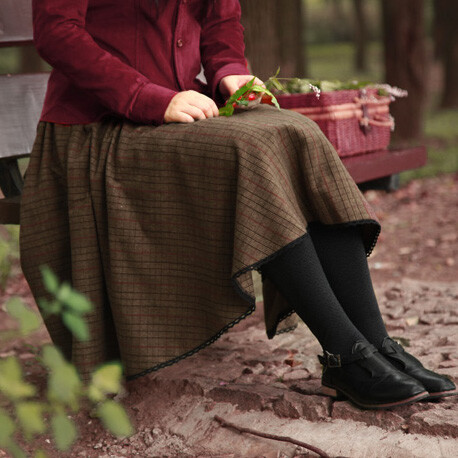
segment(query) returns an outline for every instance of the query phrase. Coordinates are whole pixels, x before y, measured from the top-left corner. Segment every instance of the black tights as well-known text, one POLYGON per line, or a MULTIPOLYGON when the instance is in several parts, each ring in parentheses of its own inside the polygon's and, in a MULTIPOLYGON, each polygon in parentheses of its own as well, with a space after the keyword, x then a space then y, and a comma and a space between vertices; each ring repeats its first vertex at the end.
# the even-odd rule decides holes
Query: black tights
POLYGON ((283 252, 261 268, 262 275, 270 279, 317 338, 324 349, 332 353, 349 354, 355 341, 365 339, 379 348, 387 334, 373 289, 359 226, 327 226, 316 224, 309 228, 309 234, 299 243, 283 252))

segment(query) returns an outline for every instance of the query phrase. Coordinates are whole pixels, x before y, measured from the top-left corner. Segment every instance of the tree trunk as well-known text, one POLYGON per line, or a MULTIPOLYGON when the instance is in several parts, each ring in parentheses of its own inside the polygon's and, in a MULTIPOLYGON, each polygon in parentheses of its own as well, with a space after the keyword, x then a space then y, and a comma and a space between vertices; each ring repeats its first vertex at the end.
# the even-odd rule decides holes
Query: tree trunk
POLYGON ((279 45, 279 64, 282 76, 287 77, 303 77, 306 73, 304 64, 305 60, 304 49, 305 51, 305 37, 303 34, 304 27, 303 12, 303 2, 300 0, 282 0, 281 2, 276 1, 277 12, 276 13, 276 27, 279 45))
POLYGON ((436 56, 443 62, 444 76, 443 93, 441 103, 441 107, 446 108, 458 108, 458 12, 458 2, 455 0, 435 0, 434 4, 435 10, 435 28, 434 32, 436 56))
POLYGON ((344 2, 341 0, 326 0, 325 5, 328 15, 332 18, 333 36, 336 41, 348 41, 352 38, 347 26, 348 17, 343 6, 344 2))
POLYGON ((354 10, 355 16, 354 38, 355 46, 355 69, 358 71, 367 71, 367 49, 366 45, 367 39, 367 32, 365 12, 364 5, 364 0, 353 0, 354 10))
POLYGON ((334 24, 338 26, 345 23, 347 19, 345 12, 343 8, 343 4, 342 0, 327 0, 327 8, 331 9, 330 13, 332 14, 334 20, 334 24))
POLYGON ((409 96, 405 99, 401 99, 395 102, 392 107, 392 112, 396 120, 396 128, 394 139, 400 143, 421 137, 423 129, 423 117, 426 92, 426 57, 424 19, 424 0, 381 0, 383 19, 386 79, 387 83, 408 90, 409 96))
POLYGON ((280 2, 276 0, 241 0, 242 12, 242 22, 245 28, 246 54, 253 73, 262 79, 266 79, 275 73, 280 66, 282 77, 293 76, 304 76, 304 67, 303 22, 302 0, 284 0, 280 2))

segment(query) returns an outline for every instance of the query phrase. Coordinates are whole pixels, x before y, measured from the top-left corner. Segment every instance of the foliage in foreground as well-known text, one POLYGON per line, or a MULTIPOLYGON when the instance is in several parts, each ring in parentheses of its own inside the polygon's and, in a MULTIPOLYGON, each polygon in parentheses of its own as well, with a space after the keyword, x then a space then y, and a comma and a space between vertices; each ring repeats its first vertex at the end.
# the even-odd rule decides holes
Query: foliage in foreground
POLYGON ((0 288, 4 289, 9 278, 14 272, 14 263, 19 257, 19 251, 18 247, 19 241, 19 228, 15 226, 2 226, 0 233, 0 288))
MULTIPOLYGON (((29 442, 39 436, 51 433, 55 447, 60 451, 68 451, 77 438, 78 434, 76 426, 71 416, 79 412, 86 399, 95 406, 95 412, 109 431, 117 436, 130 436, 133 432, 133 428, 125 411, 121 405, 110 398, 121 390, 122 366, 116 362, 104 364, 93 372, 89 383, 84 385, 74 365, 67 361, 58 348, 53 345, 47 344, 42 347, 38 363, 45 367, 48 373, 47 388, 44 401, 39 397, 37 386, 25 380, 18 357, 10 356, 0 359, 0 447, 5 449, 15 458, 25 458, 26 454, 17 443, 16 437, 19 436, 29 442)), ((53 298, 51 301, 43 300, 38 303, 45 315, 59 315, 75 338, 81 341, 87 340, 90 336, 83 316, 92 310, 92 305, 86 297, 72 289, 68 283, 60 284, 56 276, 48 268, 42 268, 44 285, 53 298)), ((15 333, 15 337, 28 335, 40 327, 41 320, 37 313, 28 307, 18 298, 11 298, 6 305, 6 311, 18 322, 18 329, 15 333)), ((0 342, 12 339, 12 334, 0 333, 0 342)), ((36 450, 35 458, 47 457, 43 450, 36 450)))

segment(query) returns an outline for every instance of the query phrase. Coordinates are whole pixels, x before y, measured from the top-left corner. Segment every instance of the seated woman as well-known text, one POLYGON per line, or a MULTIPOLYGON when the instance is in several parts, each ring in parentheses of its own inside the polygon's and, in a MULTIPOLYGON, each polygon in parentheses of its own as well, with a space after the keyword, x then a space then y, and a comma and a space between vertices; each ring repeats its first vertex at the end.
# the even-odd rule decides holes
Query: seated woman
POLYGON ((45 264, 91 299, 96 309, 87 317, 92 337, 87 343, 74 340, 58 318, 45 319, 53 341, 71 358, 86 377, 93 366, 111 358, 121 358, 127 378, 137 377, 170 365, 208 345, 255 309, 251 271, 257 269, 263 275, 268 335, 274 337, 278 323, 294 311, 306 322, 323 347, 323 390, 330 395, 344 394, 362 408, 384 408, 458 393, 449 379, 428 371, 387 335, 373 290, 366 259, 375 244, 380 224, 318 126, 302 115, 264 105, 228 118, 218 116, 217 105, 252 78, 246 66, 238 0, 142 0, 135 2, 107 0, 34 0, 34 31, 37 50, 53 67, 37 136, 26 178, 21 214, 21 255, 23 270, 36 298, 45 295, 38 266, 45 264), (203 66, 206 82, 196 78, 203 66))

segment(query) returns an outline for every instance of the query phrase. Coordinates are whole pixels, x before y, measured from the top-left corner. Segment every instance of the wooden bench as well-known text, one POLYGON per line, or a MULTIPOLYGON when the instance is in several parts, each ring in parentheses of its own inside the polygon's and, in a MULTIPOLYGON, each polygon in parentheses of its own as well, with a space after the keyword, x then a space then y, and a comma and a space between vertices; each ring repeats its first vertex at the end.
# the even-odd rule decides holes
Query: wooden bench
POLYGON ((349 157, 343 158, 342 161, 352 177, 362 190, 375 189, 382 189, 388 191, 396 190, 399 186, 399 172, 422 167, 427 163, 427 151, 425 146, 417 146, 417 147, 376 151, 349 157))
MULTIPOLYGON (((41 73, 37 74, 9 75, 0 75, 0 187, 4 196, 0 201, 0 224, 19 224, 20 197, 23 184, 23 180, 18 163, 18 159, 28 156, 32 148, 38 121, 43 103, 49 73, 41 73)), ((2 32, 0 36, 0 47, 24 46, 33 44, 32 37, 32 25, 31 0, 0 0, 0 15, 2 26, 2 32)))
MULTIPOLYGON (((18 159, 28 156, 32 148, 37 124, 40 115, 49 74, 43 73, 37 74, 9 75, 0 75, 0 187, 5 197, 0 200, 0 224, 19 224, 20 199, 23 183, 23 179, 18 164, 18 159)), ((425 147, 378 151, 342 159, 354 180, 364 188, 381 188, 389 190, 397 187, 396 178, 401 171, 419 167, 425 164, 427 159, 425 147)), ((3 27, 0 37, 0 47, 22 46, 32 44, 32 25, 31 0, 0 0, 0 16, 3 27)))

